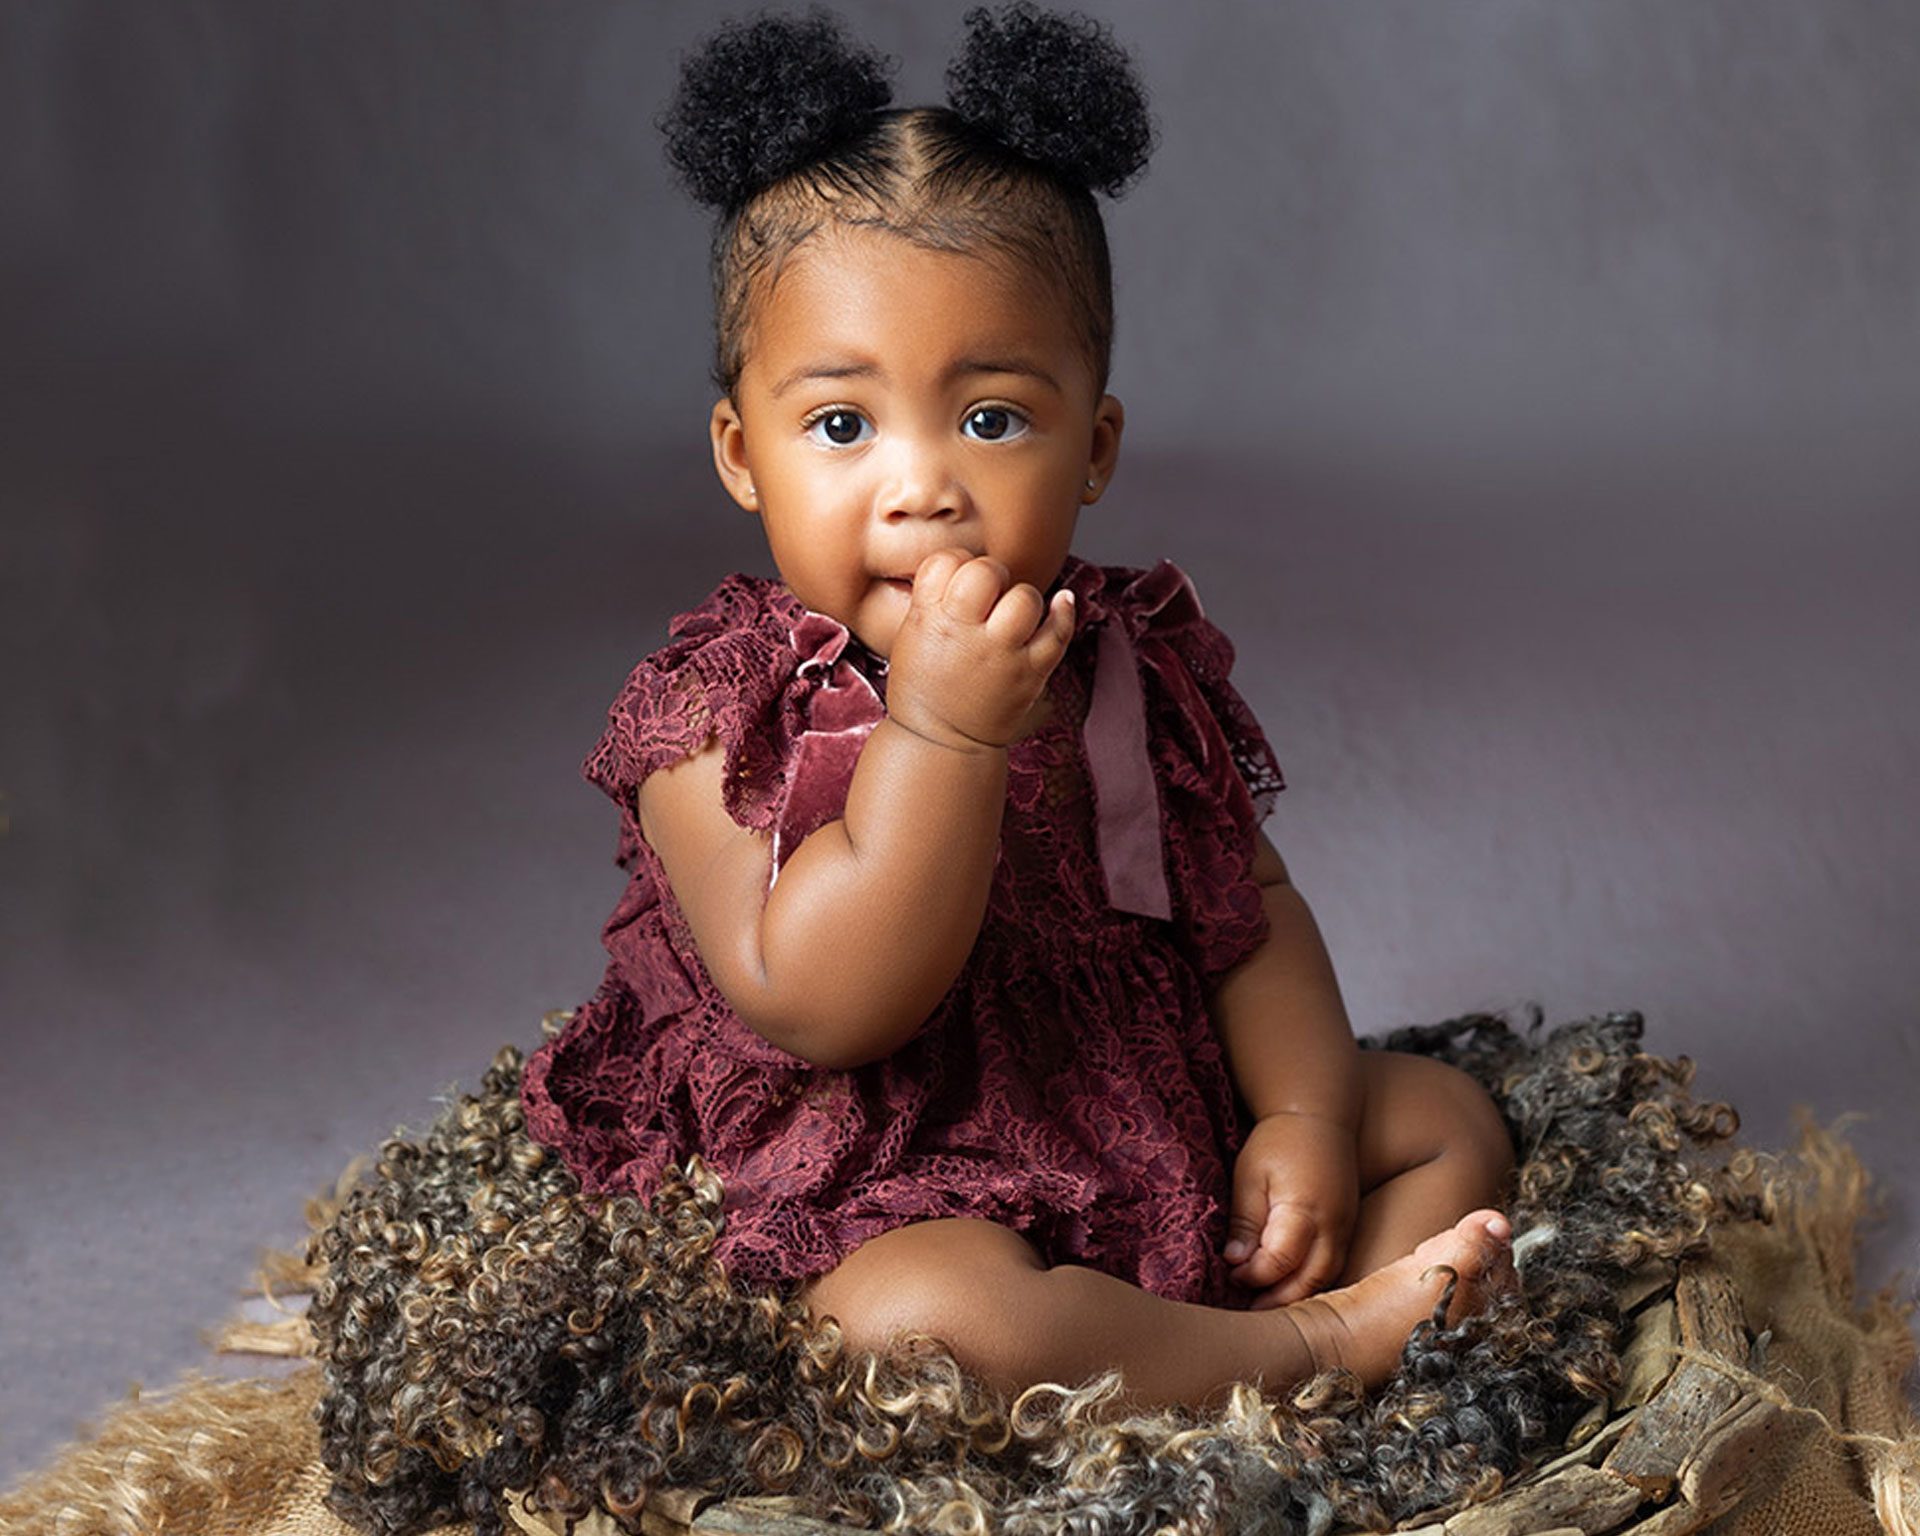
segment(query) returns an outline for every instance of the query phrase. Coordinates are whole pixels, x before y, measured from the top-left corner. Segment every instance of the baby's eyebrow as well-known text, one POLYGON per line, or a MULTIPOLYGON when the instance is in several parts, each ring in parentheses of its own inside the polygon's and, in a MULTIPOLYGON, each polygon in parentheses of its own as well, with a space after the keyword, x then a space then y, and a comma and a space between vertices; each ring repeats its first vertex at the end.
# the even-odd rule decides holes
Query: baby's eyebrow
MULTIPOLYGON (((1030 378, 1056 393, 1062 393, 1061 386, 1053 374, 1036 362, 1016 356, 958 359, 944 371, 943 382, 948 383, 979 375, 1008 375, 1030 378)), ((769 391, 776 398, 805 383, 849 379, 869 379, 883 377, 883 369, 871 362, 823 362, 803 364, 774 383, 769 391)))
POLYGON ((984 374, 1012 375, 1033 379, 1057 393, 1061 392, 1061 385, 1051 373, 1036 362, 1016 355, 1009 357, 992 357, 961 359, 955 362, 946 372, 947 381, 951 382, 965 377, 984 374))
POLYGON ((804 383, 815 381, 878 377, 881 371, 875 364, 850 362, 845 364, 825 363, 805 364, 784 376, 771 387, 771 392, 776 398, 804 383))

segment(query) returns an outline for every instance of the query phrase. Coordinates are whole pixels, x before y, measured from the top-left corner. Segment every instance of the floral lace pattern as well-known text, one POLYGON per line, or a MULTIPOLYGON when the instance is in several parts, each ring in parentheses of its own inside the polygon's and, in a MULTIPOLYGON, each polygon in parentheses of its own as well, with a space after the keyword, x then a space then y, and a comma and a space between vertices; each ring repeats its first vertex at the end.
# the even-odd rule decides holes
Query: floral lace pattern
MULTIPOLYGON (((884 668, 836 622, 805 610, 775 582, 735 576, 672 627, 672 642, 635 668, 585 769, 622 807, 619 856, 631 879, 603 934, 612 961, 599 992, 528 1064, 521 1088, 533 1136, 561 1153, 589 1191, 651 1192, 661 1166, 699 1153, 727 1186, 726 1227, 717 1251, 737 1283, 781 1285, 827 1271, 867 1238, 912 1221, 948 1216, 988 1218, 1022 1232, 1050 1263, 1086 1263, 1171 1298, 1231 1301, 1221 1259, 1230 1161, 1242 1135, 1241 1114, 1206 1004, 1211 983, 1265 939, 1265 916, 1250 871, 1254 831, 1282 781, 1268 744, 1228 679, 1233 652, 1176 568, 1104 569, 1072 561, 1061 579, 1079 599, 1077 637, 1050 684, 1051 718, 1010 752, 1009 800, 987 916, 966 967, 919 1034, 890 1058, 849 1072, 816 1068, 765 1042, 737 1019, 707 974, 664 876, 638 829, 634 795, 645 776, 717 740, 725 754, 727 811, 742 825, 769 833, 777 864, 807 832, 840 814, 860 742, 884 709, 884 668), (1172 919, 1163 921, 1113 907, 1101 866, 1085 727, 1102 626, 1119 626, 1138 667, 1172 919)), ((851 917, 839 942, 861 942, 851 917)))

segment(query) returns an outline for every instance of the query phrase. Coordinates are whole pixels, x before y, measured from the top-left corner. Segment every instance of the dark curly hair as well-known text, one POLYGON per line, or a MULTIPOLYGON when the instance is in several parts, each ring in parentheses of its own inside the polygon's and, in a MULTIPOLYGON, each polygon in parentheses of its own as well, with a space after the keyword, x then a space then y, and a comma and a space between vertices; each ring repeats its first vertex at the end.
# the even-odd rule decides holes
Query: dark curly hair
POLYGON ((662 1485, 794 1495, 820 1515, 896 1529, 1091 1536, 1250 1530, 1296 1536, 1340 1522, 1377 1527, 1492 1494, 1615 1381, 1620 1281, 1636 1268, 1700 1251, 1717 1219, 1752 1212, 1742 1184, 1698 1149, 1732 1133, 1732 1111, 1688 1096, 1689 1066, 1643 1053, 1639 1017, 1616 1015, 1539 1034, 1483 1016, 1396 1034, 1385 1043, 1454 1061, 1495 1093, 1521 1158, 1513 1217, 1522 1287, 1449 1328, 1442 1307, 1413 1333, 1394 1379, 1367 1395, 1345 1373, 1326 1373, 1274 1402, 1239 1387, 1224 1410, 1126 1415, 1114 1381, 1032 1389, 1009 1404, 965 1376, 948 1352, 926 1341, 882 1357, 854 1353, 795 1296, 737 1289, 713 1260, 722 1190, 697 1164, 669 1170, 654 1200, 587 1199, 560 1162, 527 1139, 518 1093, 519 1052, 503 1051, 475 1095, 450 1106, 423 1142, 399 1138, 313 1242, 323 1273, 310 1314, 328 1383, 318 1414, 335 1510, 363 1531, 402 1536, 463 1516, 484 1536, 500 1536, 506 1493, 524 1490, 535 1507, 578 1518, 599 1507, 633 1530, 646 1497, 662 1485))
POLYGON ((731 395, 746 357, 753 304, 777 278, 783 263, 812 236, 829 225, 882 230, 931 249, 993 255, 1017 262, 1056 287, 1073 314, 1098 387, 1104 390, 1111 354, 1113 318, 1111 259, 1095 192, 1117 195, 1143 169, 1154 139, 1144 93, 1127 57, 1100 25, 1084 17, 1044 13, 1023 3, 967 13, 968 42, 946 75, 951 105, 888 111, 887 61, 850 43, 827 13, 765 17, 724 27, 683 63, 679 89, 661 121, 669 158, 691 196, 720 213, 712 255, 716 329, 715 383, 731 395))

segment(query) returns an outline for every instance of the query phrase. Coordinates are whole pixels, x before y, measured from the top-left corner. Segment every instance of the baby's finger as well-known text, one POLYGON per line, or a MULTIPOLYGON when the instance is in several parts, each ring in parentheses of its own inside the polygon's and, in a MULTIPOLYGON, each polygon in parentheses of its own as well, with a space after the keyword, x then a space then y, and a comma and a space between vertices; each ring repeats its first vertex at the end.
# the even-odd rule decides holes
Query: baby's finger
POLYGON ((942 601, 953 576, 970 558, 964 549, 946 548, 926 556, 915 569, 912 585, 912 596, 914 601, 936 606, 942 601))
POLYGON ((1316 1233, 1306 1257, 1273 1288, 1269 1305, 1287 1305, 1327 1289, 1338 1281, 1344 1262, 1344 1254, 1327 1233, 1316 1233))
POLYGON ((940 602, 950 616, 965 623, 981 624, 985 622, 1009 584, 1010 574, 1004 564, 990 557, 981 556, 970 560, 954 571, 940 602))
POLYGON ((1232 1183, 1227 1238, 1223 1248, 1223 1257, 1229 1265, 1243 1266, 1259 1252, 1262 1235, 1271 1210, 1267 1179, 1243 1158, 1236 1166, 1232 1183))
POLYGON ((1317 1235, 1314 1223, 1305 1212, 1296 1207, 1277 1205, 1270 1209, 1256 1249, 1241 1267, 1244 1277, 1236 1273, 1239 1283, 1262 1289, 1281 1283, 1291 1277, 1309 1257, 1317 1235))
POLYGON ((1070 590, 1056 592, 1046 611, 1045 617, 1026 645, 1029 663, 1043 676, 1049 676, 1063 657, 1074 635, 1076 622, 1076 599, 1070 590))
POLYGON ((1023 648, 1032 640, 1045 615, 1044 601, 1038 591, 1028 583, 1014 583, 999 597, 987 619, 985 626, 990 636, 1013 649, 1023 648))
POLYGON ((1230 1269, 1229 1278, 1237 1285, 1251 1291, 1263 1293, 1275 1289, 1288 1278, 1289 1272, 1281 1267, 1271 1254, 1264 1249, 1256 1247, 1246 1261, 1230 1269))

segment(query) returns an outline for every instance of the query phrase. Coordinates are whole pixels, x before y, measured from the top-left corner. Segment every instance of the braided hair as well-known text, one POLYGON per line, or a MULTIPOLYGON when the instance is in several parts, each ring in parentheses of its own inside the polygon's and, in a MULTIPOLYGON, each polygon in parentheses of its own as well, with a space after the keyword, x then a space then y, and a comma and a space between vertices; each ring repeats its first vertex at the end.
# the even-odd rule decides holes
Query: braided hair
POLYGON ((981 8, 966 14, 966 44, 946 73, 949 105, 890 110, 889 61, 847 40, 835 19, 819 10, 802 17, 772 15, 726 25, 684 62, 677 93, 661 120, 669 159, 689 194, 718 213, 712 260, 716 329, 715 383, 731 396, 746 356, 753 305, 804 241, 828 226, 878 229, 931 249, 1010 258, 1056 285, 1073 315, 1097 384, 1105 389, 1113 330, 1111 265, 1096 192, 1117 196, 1144 167, 1155 137, 1143 90, 1129 60, 1102 25, 1082 16, 1041 12, 1021 0, 996 12, 981 8))

